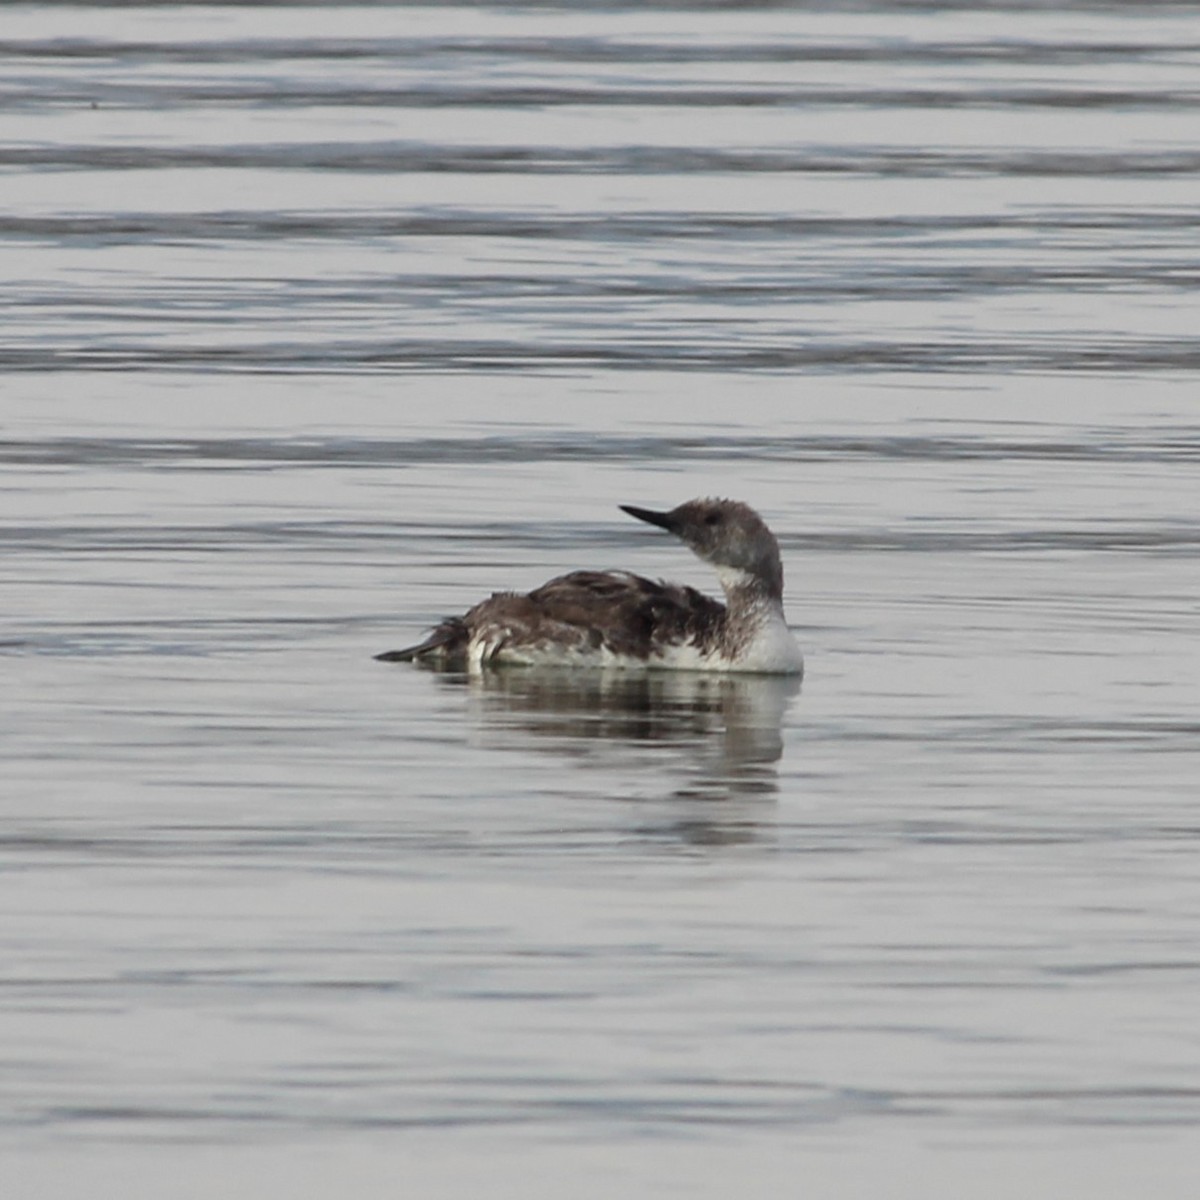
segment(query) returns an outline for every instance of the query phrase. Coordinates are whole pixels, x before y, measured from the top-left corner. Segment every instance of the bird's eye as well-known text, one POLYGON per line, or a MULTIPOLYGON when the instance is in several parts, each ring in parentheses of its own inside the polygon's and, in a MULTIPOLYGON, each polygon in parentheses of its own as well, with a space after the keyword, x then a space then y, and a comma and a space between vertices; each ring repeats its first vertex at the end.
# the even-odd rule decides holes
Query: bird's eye
POLYGON ((709 513, 704 519, 706 526, 715 526, 720 523, 721 517, 719 513, 709 513))

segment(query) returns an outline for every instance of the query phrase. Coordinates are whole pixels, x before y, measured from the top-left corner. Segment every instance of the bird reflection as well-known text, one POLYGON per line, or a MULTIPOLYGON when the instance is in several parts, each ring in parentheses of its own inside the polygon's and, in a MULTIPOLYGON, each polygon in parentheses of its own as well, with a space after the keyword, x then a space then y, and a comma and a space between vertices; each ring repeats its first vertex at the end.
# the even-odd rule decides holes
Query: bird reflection
POLYGON ((490 744, 588 760, 599 766, 636 766, 641 780, 668 782, 665 798, 673 802, 650 832, 667 833, 695 843, 750 841, 762 811, 712 802, 771 798, 778 792, 778 764, 783 752, 782 724, 787 708, 802 686, 797 677, 668 672, 588 671, 505 669, 470 675, 438 671, 447 685, 468 688, 470 711, 490 744), (661 770, 647 772, 647 753, 669 755, 661 770))

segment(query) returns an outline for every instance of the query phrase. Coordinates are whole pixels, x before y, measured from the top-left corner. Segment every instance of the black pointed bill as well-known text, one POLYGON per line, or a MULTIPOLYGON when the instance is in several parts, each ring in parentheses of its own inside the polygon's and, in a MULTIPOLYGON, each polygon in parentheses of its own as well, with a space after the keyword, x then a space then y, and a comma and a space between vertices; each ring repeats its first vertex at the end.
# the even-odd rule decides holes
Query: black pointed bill
POLYGON ((671 513, 664 513, 628 505, 620 505, 621 510, 638 519, 675 533, 678 528, 678 523, 671 513))

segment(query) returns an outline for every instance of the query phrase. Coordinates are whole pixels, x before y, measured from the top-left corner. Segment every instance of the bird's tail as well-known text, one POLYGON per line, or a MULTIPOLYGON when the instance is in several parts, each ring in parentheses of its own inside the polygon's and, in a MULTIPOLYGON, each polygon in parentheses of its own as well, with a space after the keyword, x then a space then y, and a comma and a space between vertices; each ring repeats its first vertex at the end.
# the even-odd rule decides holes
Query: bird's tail
POLYGON ((460 618, 450 617, 442 621, 423 642, 407 648, 381 653, 373 657, 381 661, 396 662, 430 661, 450 664, 465 657, 469 634, 466 626, 460 618))

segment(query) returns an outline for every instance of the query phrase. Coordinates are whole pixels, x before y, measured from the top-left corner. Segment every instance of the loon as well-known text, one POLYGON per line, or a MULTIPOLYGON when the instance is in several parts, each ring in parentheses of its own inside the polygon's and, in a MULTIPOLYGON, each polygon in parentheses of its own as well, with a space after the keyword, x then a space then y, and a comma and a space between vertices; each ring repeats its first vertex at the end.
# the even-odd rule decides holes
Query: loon
POLYGON ((726 598, 725 605, 690 586, 654 581, 625 571, 576 571, 554 578, 528 594, 498 592, 460 616, 444 619, 421 644, 376 655, 379 660, 424 663, 476 673, 495 665, 635 668, 802 675, 803 655, 786 622, 782 603, 783 571, 777 540, 758 514, 745 503, 722 499, 694 499, 665 512, 621 504, 628 515, 671 532, 703 560, 715 567, 726 598))

